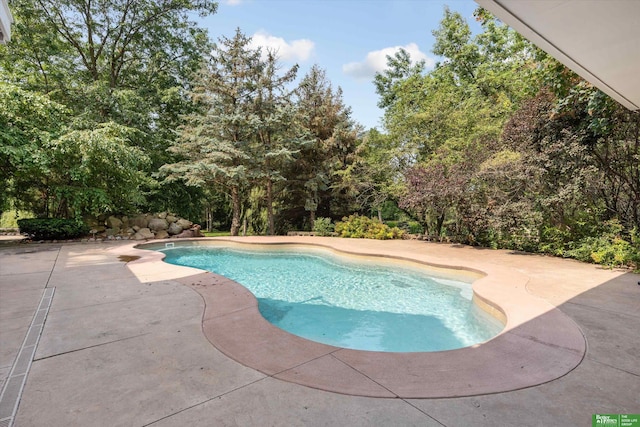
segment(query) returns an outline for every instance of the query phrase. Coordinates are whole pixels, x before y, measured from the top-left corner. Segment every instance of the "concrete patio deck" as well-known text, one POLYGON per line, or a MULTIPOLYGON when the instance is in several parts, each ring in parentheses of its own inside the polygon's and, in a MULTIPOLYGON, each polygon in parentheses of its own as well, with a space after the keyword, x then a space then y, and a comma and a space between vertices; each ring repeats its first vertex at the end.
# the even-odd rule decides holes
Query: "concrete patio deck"
MULTIPOLYGON (((144 259, 132 260, 141 252, 130 242, 70 244, 26 244, 0 247, 0 386, 8 384, 0 401, 0 426, 8 425, 14 416, 16 386, 22 378, 20 371, 30 368, 15 417, 16 426, 83 426, 336 425, 407 425, 486 426, 590 425, 591 413, 640 413, 640 310, 640 275, 603 269, 569 260, 414 241, 385 242, 311 237, 243 239, 239 241, 312 243, 338 245, 340 250, 369 253, 388 253, 444 265, 461 265, 498 271, 516 278, 525 278, 523 291, 550 307, 560 321, 552 335, 563 337, 562 324, 575 324, 586 340, 586 352, 575 368, 565 365, 566 375, 519 390, 462 397, 415 399, 411 394, 391 393, 395 398, 375 398, 340 394, 283 381, 281 373, 253 369, 228 357, 207 340, 207 322, 217 317, 206 314, 211 304, 184 279, 184 272, 173 275, 162 266, 140 271, 144 259)), ((552 343, 558 351, 528 355, 553 367, 560 356, 579 353, 574 344, 560 342, 552 343)), ((435 374, 429 384, 434 390, 446 389, 456 376, 464 378, 470 374, 459 364, 451 363, 449 380, 435 374)), ((333 371, 335 366, 319 360, 314 369, 333 371)), ((493 358, 509 364, 513 354, 497 354, 493 358)), ((548 331, 530 330, 528 341, 548 331)), ((372 381, 388 390, 395 390, 374 377, 372 381)), ((333 355, 347 366, 353 362, 333 355)), ((548 372, 531 371, 542 378, 548 372)), ((391 381, 400 374, 393 372, 387 380, 391 381)), ((523 313, 509 308, 516 317, 523 313)))

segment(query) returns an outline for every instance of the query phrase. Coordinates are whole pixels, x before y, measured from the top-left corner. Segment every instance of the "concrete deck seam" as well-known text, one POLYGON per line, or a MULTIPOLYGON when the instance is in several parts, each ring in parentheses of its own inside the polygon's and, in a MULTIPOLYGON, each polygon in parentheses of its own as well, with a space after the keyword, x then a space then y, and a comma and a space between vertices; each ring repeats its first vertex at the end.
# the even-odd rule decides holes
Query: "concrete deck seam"
MULTIPOLYGON (((276 376, 286 372, 297 368, 327 356, 329 356, 342 349, 336 349, 320 355, 316 357, 313 357, 298 364, 287 368, 272 374, 266 373, 254 367, 249 366, 245 365, 241 362, 238 362, 249 368, 253 369, 277 380, 281 381, 290 382, 288 381, 277 378, 275 378, 276 376)), ((229 356, 234 360, 236 360, 233 357, 229 356)), ((220 349, 217 350, 221 351, 220 349)))
POLYGON ((329 356, 345 365, 353 370, 371 381, 384 389, 388 391, 396 398, 401 398, 397 393, 380 383, 364 373, 353 366, 344 361, 334 354, 342 350, 343 349, 339 349, 329 354, 329 356))
POLYGON ((41 361, 73 353, 106 345, 119 342, 137 338, 147 335, 152 334, 149 332, 143 334, 139 334, 134 336, 122 338, 115 340, 97 344, 81 348, 54 354, 39 358, 33 360, 35 361, 41 361))
POLYGON ((639 373, 635 373, 609 364, 599 361, 587 355, 587 359, 592 362, 609 367, 609 368, 635 376, 640 378, 640 374, 639 373))
POLYGON ((441 422, 420 408, 416 406, 412 403, 406 398, 400 398, 401 400, 410 406, 414 408, 425 415, 430 418, 437 423, 444 427, 447 427, 447 425, 441 422))
MULTIPOLYGON (((205 309, 203 313, 203 318, 202 320, 203 322, 212 320, 217 319, 249 309, 253 309, 255 307, 254 305, 243 307, 230 311, 229 311, 215 315, 211 317, 206 317, 206 319, 205 320, 207 306, 206 301, 206 299, 200 294, 205 303, 205 309)), ((199 294, 200 293, 196 290, 191 288, 193 290, 199 294)))
POLYGON ((264 380, 271 377, 265 374, 265 377, 256 380, 240 386, 210 398, 202 401, 198 403, 182 409, 153 421, 149 423, 143 425, 140 427, 147 427, 172 417, 176 415, 194 408, 216 399, 220 399, 225 396, 234 392, 255 384, 264 380))
POLYGON ((40 302, 27 332, 7 378, 0 393, 0 419, 8 427, 12 426, 17 413, 21 397, 34 357, 44 326, 49 309, 55 292, 55 288, 45 288, 40 302))

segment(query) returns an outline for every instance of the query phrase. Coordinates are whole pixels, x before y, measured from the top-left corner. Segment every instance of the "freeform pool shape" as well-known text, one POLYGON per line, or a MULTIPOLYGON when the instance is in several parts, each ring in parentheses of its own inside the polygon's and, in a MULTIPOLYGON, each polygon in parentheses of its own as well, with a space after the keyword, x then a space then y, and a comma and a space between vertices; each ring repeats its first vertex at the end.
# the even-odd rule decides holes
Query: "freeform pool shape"
POLYGON ((374 241, 363 239, 343 239, 316 237, 234 237, 198 239, 175 242, 131 243, 120 248, 118 254, 141 257, 126 264, 137 279, 150 285, 176 281, 198 293, 203 301, 202 330, 205 337, 216 349, 230 358, 271 378, 328 391, 358 396, 416 398, 445 398, 511 391, 543 384, 567 374, 581 363, 586 352, 586 342, 581 330, 574 321, 553 305, 530 294, 526 287, 529 278, 511 266, 494 263, 490 252, 411 241, 374 241), (474 274, 477 279, 473 282, 474 300, 507 323, 499 335, 481 344, 449 351, 400 353, 353 350, 314 342, 286 332, 268 322, 259 312, 257 299, 247 288, 228 278, 198 269, 164 263, 165 254, 158 251, 167 245, 194 246, 218 245, 222 243, 239 247, 262 247, 319 248, 346 256, 359 256, 408 261, 474 274))
POLYGON ((333 346, 358 350, 393 352, 420 352, 458 349, 483 342, 497 335, 505 327, 502 323, 472 302, 471 283, 476 277, 428 269, 418 264, 400 265, 369 258, 357 259, 339 257, 326 251, 277 248, 257 249, 210 245, 197 247, 175 247, 162 250, 166 255, 165 262, 207 270, 229 278, 248 288, 257 297, 260 312, 266 320, 284 330, 304 338, 333 346))

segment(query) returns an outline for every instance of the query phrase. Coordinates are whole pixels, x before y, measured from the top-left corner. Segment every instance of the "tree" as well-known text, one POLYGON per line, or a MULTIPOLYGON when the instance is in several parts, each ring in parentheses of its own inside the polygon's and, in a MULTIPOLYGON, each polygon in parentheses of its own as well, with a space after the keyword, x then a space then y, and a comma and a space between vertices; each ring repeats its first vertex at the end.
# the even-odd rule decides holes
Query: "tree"
POLYGON ((162 166, 161 170, 169 181, 184 180, 188 185, 203 186, 217 185, 225 189, 231 198, 232 210, 231 235, 237 236, 240 228, 242 191, 248 186, 250 177, 248 173, 251 148, 254 136, 253 128, 257 119, 254 110, 262 68, 260 58, 260 51, 249 48, 250 40, 238 28, 233 38, 221 37, 215 46, 210 59, 202 64, 202 68, 196 77, 194 88, 191 93, 191 97, 200 107, 200 111, 195 112, 186 117, 186 123, 179 129, 180 137, 171 147, 171 151, 181 156, 184 160, 162 166))
POLYGON ((48 168, 46 182, 53 200, 47 214, 57 217, 74 216, 79 217, 84 213, 96 215, 123 211, 128 212, 135 211, 145 201, 139 189, 149 178, 143 171, 150 160, 141 149, 131 145, 131 140, 135 138, 135 130, 112 122, 106 122, 91 130, 71 130, 49 145, 51 163, 48 168))
POLYGON ((422 75, 425 70, 425 61, 420 61, 413 65, 410 55, 406 50, 401 48, 392 56, 387 55, 387 67, 382 73, 376 72, 374 79, 374 84, 377 92, 381 98, 377 105, 383 109, 391 107, 397 101, 399 86, 405 81, 412 77, 422 75))
POLYGON ((264 183, 266 188, 266 199, 268 234, 273 235, 275 231, 273 204, 274 204, 274 183, 285 180, 284 173, 285 166, 293 160, 293 156, 298 153, 301 146, 304 142, 302 132, 295 117, 295 107, 291 100, 291 93, 286 86, 295 79, 298 69, 297 65, 293 67, 282 75, 278 75, 278 60, 275 52, 268 51, 262 65, 262 71, 257 83, 258 87, 254 104, 254 117, 252 124, 256 134, 256 141, 252 145, 251 154, 253 177, 260 183, 264 183))
POLYGON ((444 15, 438 29, 433 32, 436 39, 433 52, 443 58, 432 71, 426 72, 418 68, 409 69, 410 57, 401 53, 388 60, 388 70, 376 76, 376 86, 385 110, 384 121, 387 137, 397 156, 397 171, 405 175, 406 190, 399 199, 399 206, 416 215, 428 229, 439 235, 443 232, 447 223, 458 234, 465 234, 463 228, 473 228, 479 213, 484 219, 489 214, 478 207, 482 198, 479 185, 472 185, 481 165, 500 149, 498 141, 504 123, 525 99, 539 87, 540 81, 535 65, 534 49, 516 33, 479 8, 476 15, 483 25, 483 32, 475 36, 460 14, 445 8, 444 15))
POLYGON ((68 110, 51 100, 46 96, 23 90, 14 85, 0 83, 0 160, 3 166, 0 178, 4 185, 3 195, 10 196, 19 207, 28 209, 41 216, 79 217, 86 213, 95 214, 119 210, 125 207, 132 208, 141 197, 138 191, 139 185, 147 179, 140 170, 148 159, 139 149, 130 145, 132 129, 109 122, 91 130, 71 130, 68 126, 68 110))
MULTIPOLYGON (((203 15, 215 12, 216 3, 204 0, 118 1, 94 0, 17 0, 11 3, 15 18, 14 36, 8 45, 0 47, 0 75, 3 80, 13 82, 28 90, 47 94, 49 98, 65 106, 70 112, 68 124, 69 131, 91 131, 104 124, 128 128, 126 142, 131 147, 139 147, 150 161, 141 161, 136 164, 148 176, 169 159, 166 149, 174 138, 174 130, 179 124, 181 115, 191 111, 192 106, 185 96, 190 76, 209 46, 205 30, 200 30, 188 16, 195 12, 203 15)), ((160 188, 157 182, 147 179, 118 185, 140 185, 139 191, 130 194, 133 198, 111 208, 121 210, 140 203, 140 195, 149 194, 154 196, 147 205, 157 208, 174 203, 163 194, 171 193, 178 207, 177 189, 160 188)))
MULTIPOLYGON (((188 18, 188 13, 197 12, 202 16, 215 13, 217 6, 216 2, 183 0, 138 1, 120 0, 115 1, 63 0, 17 0, 11 4, 17 17, 16 28, 16 41, 9 50, 9 57, 22 63, 23 72, 30 68, 38 73, 37 78, 46 89, 51 72, 58 72, 62 66, 76 78, 71 81, 102 82, 109 88, 135 87, 169 77, 170 72, 180 71, 178 67, 193 66, 193 61, 207 44, 205 31, 196 28, 188 18), (24 53, 16 51, 17 47, 29 49, 24 53), (71 61, 56 64, 56 60, 72 59, 71 61), (46 29, 53 33, 37 34, 46 29), (61 57, 64 51, 68 58, 61 57), (34 42, 28 46, 25 41, 34 42), (53 39, 52 34, 59 35, 53 39)), ((100 113, 108 113, 108 105, 104 104, 100 113)), ((56 74, 56 81, 65 81, 56 74)))
POLYGON ((64 132, 64 124, 67 119, 67 110, 61 105, 51 100, 47 96, 23 90, 16 85, 0 82, 0 185, 3 189, 0 193, 0 212, 7 208, 8 202, 12 200, 23 207, 30 207, 43 196, 40 179, 46 174, 46 165, 48 161, 47 147, 64 132))
POLYGON ((620 220, 626 233, 638 226, 638 208, 640 173, 638 165, 638 115, 627 110, 584 82, 579 82, 562 98, 558 98, 547 89, 526 103, 505 126, 502 141, 507 148, 523 153, 523 159, 529 167, 539 170, 537 195, 539 202, 538 208, 544 215, 545 227, 565 234, 564 243, 594 232, 602 222, 614 219, 620 220))
POLYGON ((407 171, 405 176, 407 183, 406 193, 400 198, 399 207, 414 213, 424 226, 427 232, 432 231, 435 236, 441 236, 444 223, 447 213, 463 198, 467 189, 470 176, 469 164, 460 162, 447 166, 438 160, 413 167, 407 171))
POLYGON ((395 149, 390 145, 390 138, 374 128, 369 130, 364 136, 356 149, 353 162, 344 169, 337 172, 341 179, 339 185, 344 188, 355 200, 356 204, 360 210, 367 210, 374 209, 378 211, 378 218, 382 222, 382 206, 389 200, 397 203, 403 192, 403 177, 398 167, 400 160, 395 149))
POLYGON ((290 187, 294 200, 303 200, 304 209, 309 213, 309 221, 311 228, 319 209, 322 216, 331 217, 331 198, 340 195, 340 190, 332 191, 339 180, 338 171, 344 169, 352 161, 358 139, 359 126, 352 122, 350 109, 344 105, 341 88, 334 90, 325 73, 319 66, 314 65, 300 83, 296 91, 296 104, 299 122, 310 137, 310 142, 303 145, 297 158, 289 171, 290 187))

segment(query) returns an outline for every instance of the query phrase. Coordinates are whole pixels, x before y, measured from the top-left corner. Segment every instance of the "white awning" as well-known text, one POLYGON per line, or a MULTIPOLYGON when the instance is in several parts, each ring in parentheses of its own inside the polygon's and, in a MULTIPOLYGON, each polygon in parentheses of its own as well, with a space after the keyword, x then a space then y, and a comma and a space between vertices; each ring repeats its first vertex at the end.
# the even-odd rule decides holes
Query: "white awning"
POLYGON ((640 110, 640 0, 474 0, 480 5, 490 11, 501 20, 575 72, 626 107, 632 110, 640 110))
POLYGON ((0 43, 5 43, 9 41, 11 37, 11 30, 10 26, 13 21, 12 15, 8 7, 8 0, 0 0, 0 43))

